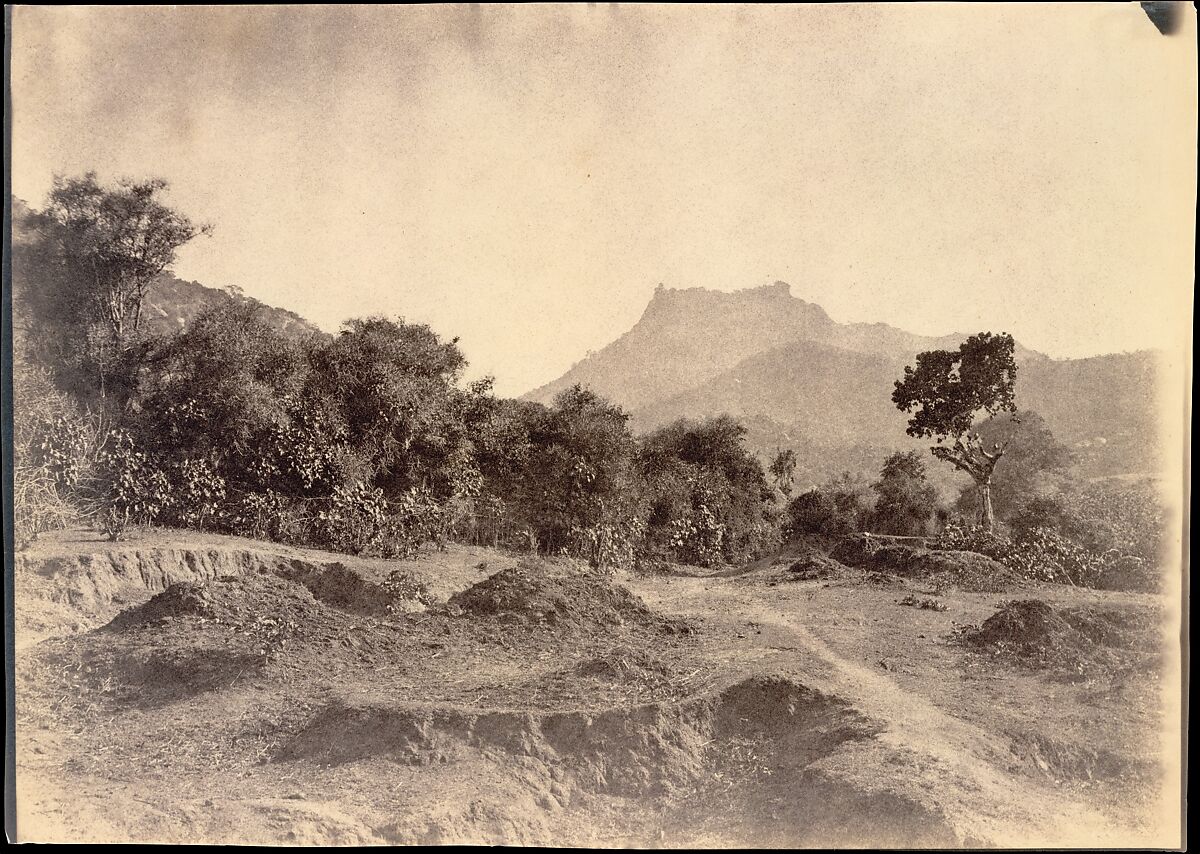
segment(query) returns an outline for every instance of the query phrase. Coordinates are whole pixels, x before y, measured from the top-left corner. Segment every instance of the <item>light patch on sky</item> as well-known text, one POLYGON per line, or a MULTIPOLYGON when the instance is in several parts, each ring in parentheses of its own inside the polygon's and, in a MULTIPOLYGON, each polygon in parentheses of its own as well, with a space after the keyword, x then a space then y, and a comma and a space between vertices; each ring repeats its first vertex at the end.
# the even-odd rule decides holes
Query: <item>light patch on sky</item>
POLYGON ((233 285, 333 330, 348 317, 380 312, 422 322, 460 340, 476 374, 492 373, 502 394, 518 394, 554 378, 634 325, 657 285, 733 290, 781 280, 841 321, 882 321, 919 333, 1005 329, 1032 348, 1060 357, 1183 344, 1188 325, 1194 220, 1196 56, 1193 10, 1176 36, 1162 37, 1136 4, 912 4, 769 7, 537 6, 15 8, 12 51, 13 193, 38 206, 56 173, 166 177, 176 206, 216 231, 183 250, 175 272, 212 286, 233 285))

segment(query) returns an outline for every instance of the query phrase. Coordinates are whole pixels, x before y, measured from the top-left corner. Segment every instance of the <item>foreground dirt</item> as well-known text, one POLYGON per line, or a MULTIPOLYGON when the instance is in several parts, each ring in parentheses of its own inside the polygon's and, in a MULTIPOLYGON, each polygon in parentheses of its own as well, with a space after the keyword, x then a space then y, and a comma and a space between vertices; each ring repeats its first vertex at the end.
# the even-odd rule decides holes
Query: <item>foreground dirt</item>
POLYGON ((82 532, 60 535, 19 556, 16 581, 19 836, 24 839, 295 844, 466 843, 668 847, 862 845, 1177 846, 1178 791, 1158 733, 1170 728, 1172 655, 1125 637, 1067 661, 1031 661, 1012 645, 971 642, 972 631, 1012 600, 1039 600, 1055 614, 1091 609, 1144 628, 1172 622, 1160 597, 1037 586, 982 593, 855 570, 814 558, 792 573, 793 554, 723 574, 689 570, 604 580, 568 563, 531 562, 489 550, 455 547, 406 562, 371 561, 227 538, 155 530, 115 547, 82 532))

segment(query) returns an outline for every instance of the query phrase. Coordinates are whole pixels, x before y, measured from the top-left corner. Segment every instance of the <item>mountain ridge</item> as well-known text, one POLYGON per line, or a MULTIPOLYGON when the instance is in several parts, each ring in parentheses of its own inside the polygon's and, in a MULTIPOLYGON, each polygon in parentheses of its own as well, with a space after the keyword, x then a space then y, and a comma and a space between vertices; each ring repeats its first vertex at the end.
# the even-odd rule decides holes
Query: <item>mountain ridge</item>
MULTIPOLYGON (((922 336, 882 323, 837 323, 818 305, 792 296, 787 283, 727 292, 700 288, 658 289, 634 327, 554 380, 526 394, 523 398, 548 404, 559 391, 579 382, 625 408, 636 431, 645 432, 682 416, 691 419, 730 413, 749 425, 748 444, 764 455, 775 445, 811 446, 815 442, 835 452, 848 448, 911 449, 914 441, 904 434, 907 417, 890 402, 894 382, 921 351, 956 348, 968 335, 922 336)), ((1156 352, 1147 350, 1074 359, 1055 359, 1017 343, 1017 406, 1037 410, 1060 440, 1079 448, 1085 474, 1098 476, 1152 471, 1154 466, 1156 352)), ((875 470, 882 459, 863 463, 866 470, 875 470)))

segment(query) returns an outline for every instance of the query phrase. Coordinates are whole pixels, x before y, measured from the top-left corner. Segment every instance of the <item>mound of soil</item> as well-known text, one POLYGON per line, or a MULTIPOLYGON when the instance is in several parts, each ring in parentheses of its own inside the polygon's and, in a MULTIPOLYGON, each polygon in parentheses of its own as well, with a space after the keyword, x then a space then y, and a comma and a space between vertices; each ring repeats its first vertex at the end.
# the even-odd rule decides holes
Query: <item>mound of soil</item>
POLYGON ((172 584, 143 604, 120 613, 108 626, 114 629, 125 629, 185 616, 212 618, 217 617, 217 605, 210 585, 206 583, 188 582, 179 582, 172 584))
POLYGON ((972 646, 1010 657, 1033 667, 1054 669, 1084 677, 1135 666, 1152 666, 1158 655, 1154 616, 1120 609, 1077 608, 1056 610, 1042 600, 1030 599, 1009 602, 975 629, 965 630, 964 640, 972 646))
POLYGON ((879 541, 862 535, 851 535, 844 538, 835 545, 829 553, 830 558, 848 566, 864 568, 870 565, 876 552, 880 547, 879 541))
POLYGON ((852 535, 843 539, 831 552, 829 557, 841 563, 875 572, 931 582, 973 592, 1004 592, 1019 581, 1017 576, 1001 564, 984 555, 969 551, 933 550, 901 543, 894 543, 863 535, 852 535))
POLYGON ((975 552, 951 550, 921 551, 911 558, 912 573, 917 577, 972 592, 1005 592, 1018 583, 1019 579, 1011 570, 989 557, 975 552))
POLYGON ((1043 646, 1072 633, 1072 628, 1048 604, 1040 600, 1031 599, 1010 602, 986 620, 971 637, 972 642, 978 645, 992 645, 1004 643, 1022 647, 1043 646))
POLYGON ((831 558, 815 551, 813 551, 802 556, 787 567, 788 580, 825 580, 845 577, 848 572, 848 567, 831 558))
POLYGON ((103 629, 121 631, 193 618, 234 627, 268 621, 313 624, 318 601, 304 585, 291 582, 266 570, 242 576, 227 576, 205 583, 185 582, 175 583, 143 604, 123 611, 103 629))
POLYGON ((494 618, 532 626, 545 626, 566 629, 622 626, 626 623, 663 629, 676 628, 683 624, 652 612, 633 594, 602 577, 575 567, 528 561, 498 573, 451 597, 445 607, 446 613, 455 616, 494 618))

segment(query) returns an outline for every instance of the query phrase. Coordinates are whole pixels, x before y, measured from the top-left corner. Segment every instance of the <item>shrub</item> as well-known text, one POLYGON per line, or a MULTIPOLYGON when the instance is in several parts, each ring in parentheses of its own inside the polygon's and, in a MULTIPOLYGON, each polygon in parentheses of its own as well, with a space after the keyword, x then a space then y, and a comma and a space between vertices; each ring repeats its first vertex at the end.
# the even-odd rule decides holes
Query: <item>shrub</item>
POLYGON ((433 598, 427 585, 403 569, 397 569, 391 571, 382 586, 389 595, 391 600, 387 606, 388 612, 392 614, 402 611, 401 602, 413 602, 423 605, 432 604, 433 598))
POLYGON ((449 531, 449 514, 445 505, 437 501, 432 492, 426 489, 414 488, 402 495, 399 500, 388 504, 388 517, 384 525, 378 551, 383 557, 408 557, 414 555, 422 544, 431 541, 443 547, 449 531))
POLYGON ((43 469, 19 463, 14 464, 13 478, 14 547, 17 551, 25 548, 44 532, 66 528, 77 518, 77 510, 63 495, 52 476, 43 469))
POLYGON ((667 545, 678 561, 705 567, 710 567, 723 563, 723 549, 726 533, 725 528, 708 505, 701 503, 688 514, 671 520, 667 527, 668 536, 667 545))
POLYGON ((387 530, 388 508, 382 490, 370 488, 361 481, 349 486, 337 486, 330 497, 322 502, 322 506, 315 516, 312 533, 315 544, 336 551, 359 554, 380 545, 387 530))
POLYGON ((171 500, 172 484, 164 471, 136 446, 132 436, 126 431, 118 429, 110 431, 98 456, 95 490, 99 506, 98 521, 102 531, 113 541, 121 539, 130 524, 152 524, 171 500))
POLYGON ((792 537, 807 534, 819 534, 831 536, 843 536, 858 530, 858 512, 846 502, 840 507, 832 495, 821 489, 814 489, 800 495, 790 501, 786 509, 787 534, 792 537))
POLYGON ((15 548, 25 548, 43 532, 65 528, 83 517, 83 513, 77 501, 81 488, 90 478, 94 461, 98 423, 60 405, 58 415, 43 410, 23 413, 26 417, 14 419, 13 509, 15 548))
POLYGON ((287 510, 287 502, 284 496, 272 490, 265 492, 243 492, 226 501, 219 514, 218 523, 225 532, 241 536, 258 539, 286 540, 284 520, 287 510))
POLYGON ((964 526, 951 523, 946 525, 928 544, 931 549, 942 550, 969 551, 982 554, 1004 564, 1014 550, 1012 541, 996 531, 988 531, 980 526, 964 526))
POLYGON ((201 529, 211 526, 218 516, 226 497, 226 483, 211 460, 186 458, 162 466, 173 487, 163 503, 157 519, 160 524, 201 529))
POLYGON ((1106 589, 1137 590, 1154 590, 1158 583, 1153 563, 1118 549, 1095 551, 1052 528, 1044 527, 1023 527, 1014 540, 979 527, 967 528, 949 525, 929 544, 933 549, 973 551, 990 557, 1021 576, 1029 579, 1106 589))
POLYGON ((587 529, 575 529, 577 540, 576 554, 585 557, 592 568, 603 570, 618 568, 633 568, 636 562, 637 550, 644 537, 644 521, 636 516, 628 515, 609 522, 601 523, 587 529))

